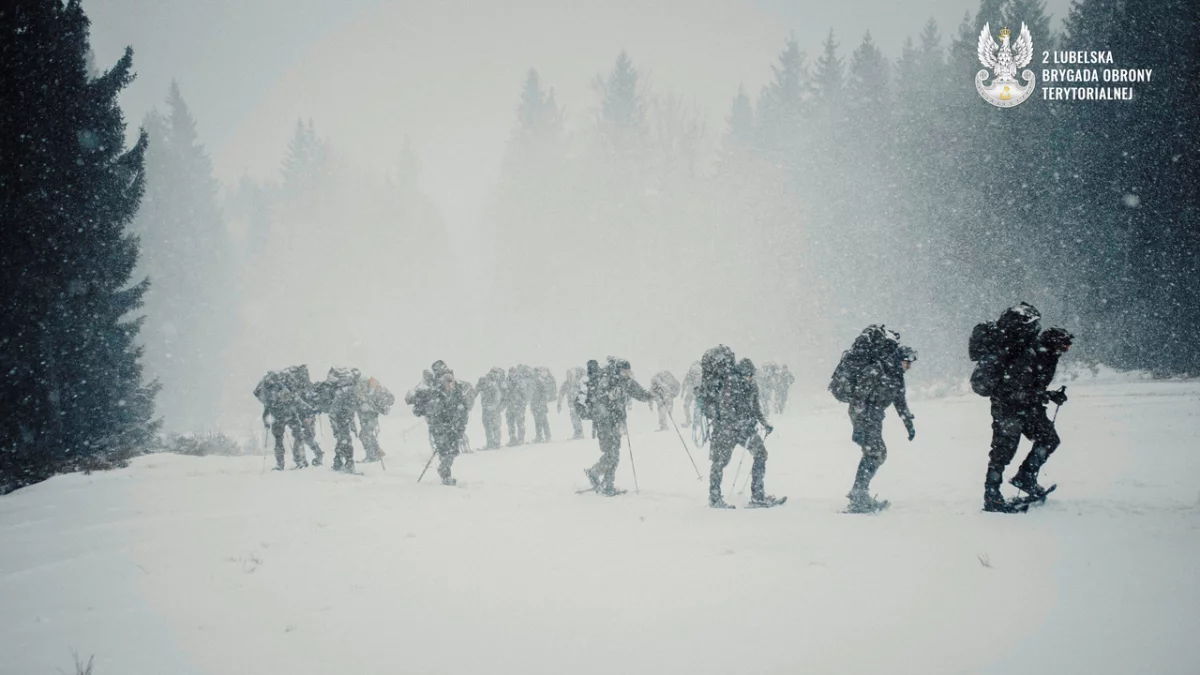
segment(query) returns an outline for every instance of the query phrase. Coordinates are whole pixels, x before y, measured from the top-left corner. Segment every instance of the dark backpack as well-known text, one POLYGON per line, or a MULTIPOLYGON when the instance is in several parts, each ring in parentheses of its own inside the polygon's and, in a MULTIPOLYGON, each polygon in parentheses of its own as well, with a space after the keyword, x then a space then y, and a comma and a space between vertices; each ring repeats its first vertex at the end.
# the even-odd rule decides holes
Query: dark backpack
POLYGON ((736 359, 735 355, 732 349, 724 345, 719 345, 706 351, 701 360, 701 372, 700 385, 696 388, 695 393, 702 415, 711 420, 715 419, 718 415, 721 398, 728 388, 729 382, 733 375, 736 359))
POLYGON ((976 325, 972 331, 968 345, 968 357, 976 363, 970 378, 972 390, 980 396, 990 397, 1000 376, 1000 359, 1003 334, 996 322, 984 322, 976 325))
POLYGON ((837 401, 844 403, 859 402, 869 398, 881 386, 886 370, 887 359, 894 358, 899 347, 899 335, 881 325, 870 325, 855 340, 850 350, 844 351, 832 376, 828 389, 837 401))
POLYGON ((289 410, 296 403, 296 393, 293 388, 292 379, 283 372, 269 371, 260 381, 253 392, 255 396, 271 414, 276 416, 289 410))
POLYGON ((580 419, 588 420, 592 419, 593 405, 596 399, 596 390, 600 377, 600 371, 598 361, 594 360, 588 360, 586 370, 586 374, 579 378, 579 390, 572 404, 580 419))

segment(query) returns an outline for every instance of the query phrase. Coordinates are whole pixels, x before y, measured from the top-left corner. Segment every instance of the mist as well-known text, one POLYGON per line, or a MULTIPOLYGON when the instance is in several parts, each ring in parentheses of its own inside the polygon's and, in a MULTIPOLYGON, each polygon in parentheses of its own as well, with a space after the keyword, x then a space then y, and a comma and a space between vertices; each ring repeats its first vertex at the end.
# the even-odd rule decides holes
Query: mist
MULTIPOLYGON (((969 370, 964 339, 971 326, 1024 299, 1086 336, 1097 304, 1112 307, 1088 284, 1106 278, 1108 267, 1058 263, 1067 234, 1056 215, 1072 206, 1043 195, 997 216, 974 187, 1000 162, 1017 173, 1029 130, 1056 118, 1051 106, 1010 111, 1003 121, 975 97, 970 78, 979 65, 954 49, 972 41, 982 23, 1033 10, 1002 3, 990 9, 948 2, 854 3, 802 9, 778 2, 552 3, 502 8, 482 2, 441 3, 435 7, 362 1, 331 8, 318 3, 98 3, 90 9, 96 60, 103 64, 128 43, 135 46, 138 79, 121 96, 128 121, 143 123, 176 82, 195 125, 195 145, 210 161, 220 231, 186 249, 223 251, 219 256, 158 256, 146 245, 141 266, 152 282, 146 305, 153 309, 161 278, 186 267, 211 295, 213 332, 193 331, 187 358, 165 357, 151 313, 144 340, 148 375, 162 380, 159 408, 169 429, 254 428, 258 411, 248 394, 264 371, 305 362, 317 378, 331 365, 353 366, 403 391, 437 358, 471 381, 493 366, 526 363, 562 370, 613 354, 629 359, 642 381, 661 368, 680 374, 709 347, 722 343, 755 360, 789 363, 803 392, 820 393, 842 349, 868 323, 885 323, 922 354, 915 385, 957 386, 969 370), (1009 160, 989 153, 1013 143, 1009 160)), ((1129 332, 1080 348, 1083 359, 1127 367, 1162 366, 1130 354, 1143 336, 1129 332)), ((1036 18, 1044 34, 1060 35, 1069 7, 1065 1, 1047 3, 1036 18)))

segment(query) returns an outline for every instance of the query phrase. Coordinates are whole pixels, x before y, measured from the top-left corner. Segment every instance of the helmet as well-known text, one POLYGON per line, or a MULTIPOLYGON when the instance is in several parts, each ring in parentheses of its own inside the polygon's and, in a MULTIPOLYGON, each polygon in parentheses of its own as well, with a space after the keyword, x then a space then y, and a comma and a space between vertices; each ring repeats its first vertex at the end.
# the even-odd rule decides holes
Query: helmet
POLYGON ((755 374, 756 370, 754 363, 748 358, 743 358, 737 365, 737 370, 739 374, 745 377, 753 376, 755 374))
POLYGON ((1030 304, 1022 302, 1009 308, 1003 312, 998 321, 999 327, 1004 330, 1036 330, 1041 317, 1040 312, 1030 304))
POLYGON ((900 361, 906 361, 911 363, 917 361, 917 351, 911 347, 905 346, 901 346, 897 351, 900 361))
POLYGON ((1073 335, 1063 328, 1055 326, 1047 329, 1041 334, 1040 339, 1042 346, 1049 350, 1056 351, 1062 351, 1071 346, 1073 339, 1073 335))

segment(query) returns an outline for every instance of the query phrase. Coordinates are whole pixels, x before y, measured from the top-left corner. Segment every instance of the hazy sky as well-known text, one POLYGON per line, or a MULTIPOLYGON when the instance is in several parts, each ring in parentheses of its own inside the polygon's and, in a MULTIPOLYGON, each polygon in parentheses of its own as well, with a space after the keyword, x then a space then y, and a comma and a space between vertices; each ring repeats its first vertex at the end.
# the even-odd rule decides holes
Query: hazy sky
MULTIPOLYGON (((356 163, 381 175, 395 164, 405 134, 411 136, 422 164, 422 182, 454 225, 470 224, 497 169, 524 71, 535 66, 577 124, 590 118, 594 104, 589 80, 610 68, 617 52, 625 49, 658 90, 677 93, 705 110, 710 129, 720 129, 739 82, 753 95, 770 78, 770 68, 790 30, 812 58, 831 27, 847 56, 868 28, 885 53, 895 58, 906 35, 916 35, 930 15, 939 21, 947 40, 967 10, 974 11, 978 3, 949 0, 888 0, 799 3, 782 0, 578 0, 570 2, 507 3, 465 0, 424 3, 377 0, 90 0, 84 5, 93 23, 92 43, 101 67, 114 62, 125 45, 133 45, 138 78, 121 97, 130 124, 136 126, 150 107, 161 104, 171 78, 178 80, 215 162, 217 177, 228 184, 243 175, 274 176, 297 118, 313 118, 317 129, 356 163)), ((1069 0, 1050 0, 1048 8, 1058 20, 1065 13, 1069 0)))

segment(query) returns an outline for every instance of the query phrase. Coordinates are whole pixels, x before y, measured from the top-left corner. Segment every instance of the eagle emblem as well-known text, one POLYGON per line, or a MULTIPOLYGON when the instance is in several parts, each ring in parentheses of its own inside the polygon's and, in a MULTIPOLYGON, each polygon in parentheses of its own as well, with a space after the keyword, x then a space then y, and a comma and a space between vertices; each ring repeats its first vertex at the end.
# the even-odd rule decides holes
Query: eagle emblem
POLYGON ((1021 74, 1022 84, 1017 81, 1017 71, 1031 63, 1033 55, 1032 37, 1026 24, 1022 22, 1019 37, 1010 45, 1011 32, 1006 27, 999 32, 1000 45, 991 37, 989 24, 985 24, 979 36, 977 53, 980 63, 985 67, 976 74, 975 81, 977 90, 984 99, 995 106, 1005 108, 1013 107, 1025 101, 1032 93, 1036 84, 1034 73, 1026 68, 1021 74), (993 72, 994 76, 990 84, 983 84, 993 72))

